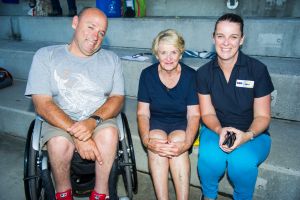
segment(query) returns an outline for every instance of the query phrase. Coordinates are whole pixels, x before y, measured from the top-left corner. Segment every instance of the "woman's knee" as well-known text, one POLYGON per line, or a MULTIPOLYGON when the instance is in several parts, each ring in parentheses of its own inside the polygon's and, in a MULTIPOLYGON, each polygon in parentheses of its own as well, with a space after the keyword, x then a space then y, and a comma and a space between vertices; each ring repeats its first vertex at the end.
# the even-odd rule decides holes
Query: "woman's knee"
POLYGON ((171 142, 180 142, 185 141, 186 135, 186 133, 185 132, 180 130, 178 130, 171 132, 168 136, 168 141, 171 142))
POLYGON ((158 139, 165 140, 169 137, 167 135, 164 131, 156 129, 155 130, 151 130, 149 134, 149 137, 154 139, 158 139))
POLYGON ((256 177, 257 175, 258 169, 257 162, 245 159, 236 159, 236 160, 228 162, 228 172, 229 176, 233 177, 237 177, 239 178, 242 176, 252 176, 256 177))
POLYGON ((209 173, 213 173, 217 176, 221 176, 225 172, 226 166, 226 153, 222 152, 222 150, 220 150, 219 146, 215 146, 214 144, 201 146, 201 144, 200 144, 198 160, 198 172, 201 173, 203 172, 204 174, 209 173))
POLYGON ((231 153, 228 156, 228 169, 229 173, 241 174, 256 173, 257 169, 257 167, 259 164, 259 160, 260 154, 248 147, 249 145, 248 146, 244 146, 236 149, 231 153))

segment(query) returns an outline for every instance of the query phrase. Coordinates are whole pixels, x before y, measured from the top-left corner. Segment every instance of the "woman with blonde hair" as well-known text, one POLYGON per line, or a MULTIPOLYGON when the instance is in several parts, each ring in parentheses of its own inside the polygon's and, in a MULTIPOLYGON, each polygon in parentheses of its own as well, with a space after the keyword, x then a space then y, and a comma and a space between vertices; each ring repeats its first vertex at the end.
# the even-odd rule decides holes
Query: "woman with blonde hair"
POLYGON ((152 50, 158 61, 158 62, 148 67, 142 71, 139 84, 137 117, 140 136, 143 144, 147 148, 149 168, 153 181, 157 199, 169 200, 168 187, 168 175, 170 170, 174 182, 177 199, 188 199, 190 178, 190 164, 188 151, 192 145, 198 128, 200 115, 196 87, 196 75, 194 70, 181 62, 180 60, 184 51, 184 39, 175 30, 169 29, 159 33, 153 41, 152 50))

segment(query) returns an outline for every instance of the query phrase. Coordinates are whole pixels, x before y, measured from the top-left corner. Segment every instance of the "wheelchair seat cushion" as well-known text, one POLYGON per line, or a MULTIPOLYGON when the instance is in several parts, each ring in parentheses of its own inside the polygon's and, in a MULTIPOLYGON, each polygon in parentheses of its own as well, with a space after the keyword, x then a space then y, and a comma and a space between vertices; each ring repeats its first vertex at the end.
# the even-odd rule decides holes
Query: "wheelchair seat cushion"
POLYGON ((71 169, 75 174, 80 175, 91 174, 95 173, 95 161, 82 159, 78 152, 75 152, 73 156, 71 165, 71 169))
POLYGON ((87 160, 81 158, 78 152, 75 152, 72 159, 71 168, 71 180, 73 191, 74 196, 88 196, 94 187, 95 183, 95 161, 87 160))

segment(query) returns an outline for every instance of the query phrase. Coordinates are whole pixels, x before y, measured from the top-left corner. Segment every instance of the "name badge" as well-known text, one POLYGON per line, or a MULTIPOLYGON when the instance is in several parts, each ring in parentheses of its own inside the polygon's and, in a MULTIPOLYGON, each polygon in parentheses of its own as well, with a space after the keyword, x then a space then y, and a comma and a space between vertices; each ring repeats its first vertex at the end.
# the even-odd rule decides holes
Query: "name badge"
POLYGON ((236 87, 249 88, 253 88, 254 86, 254 81, 248 80, 238 80, 237 78, 236 83, 236 87))

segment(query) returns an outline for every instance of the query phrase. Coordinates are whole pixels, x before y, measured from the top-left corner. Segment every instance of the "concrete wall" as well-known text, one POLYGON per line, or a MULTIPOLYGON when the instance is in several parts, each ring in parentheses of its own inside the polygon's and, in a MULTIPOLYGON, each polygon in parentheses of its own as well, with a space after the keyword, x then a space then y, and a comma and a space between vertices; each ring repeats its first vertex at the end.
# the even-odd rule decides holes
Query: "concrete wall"
MULTIPOLYGON (((294 120, 300 121, 300 101, 297 100, 300 98, 300 36, 300 19, 246 19, 246 38, 245 43, 242 49, 245 53, 256 56, 260 60, 267 65, 270 72, 276 90, 273 94, 272 106, 273 104, 272 116, 276 118, 294 120)), ((24 79, 26 80, 31 61, 32 56, 36 50, 42 46, 59 43, 65 43, 70 41, 73 33, 71 26, 71 18, 65 17, 41 17, 19 16, 12 17, 4 16, 0 17, 0 22, 1 28, 0 35, 0 39, 11 39, 18 35, 23 42, 6 42, 0 41, 0 53, 1 51, 0 63, 11 71, 15 78, 24 79)), ((130 55, 143 52, 148 52, 155 34, 161 30, 170 27, 181 31, 186 39, 186 45, 187 49, 201 51, 206 50, 211 51, 212 46, 211 35, 215 18, 149 18, 135 19, 113 18, 109 20, 109 28, 104 43, 115 51, 119 56, 130 55), (150 26, 152 31, 148 30, 150 26)), ((125 68, 126 84, 126 94, 131 97, 135 97, 137 93, 137 88, 138 78, 142 69, 155 61, 155 59, 145 62, 138 62, 122 61, 125 68)), ((196 69, 208 61, 204 59, 187 59, 183 61, 196 69)))
POLYGON ((147 16, 219 16, 224 13, 228 12, 232 12, 247 17, 300 17, 300 1, 296 0, 238 0, 238 4, 237 8, 232 10, 227 8, 227 0, 190 0, 186 1, 180 0, 157 0, 153 1, 150 0, 146 1, 147 9, 147 16))
MULTIPOLYGON (((300 74, 299 59, 281 58, 259 57, 255 57, 267 65, 276 90, 272 94, 273 99, 272 102, 272 116, 276 118, 300 121, 300 100, 299 102, 300 95, 299 91, 300 85, 300 74)), ((41 47, 58 43, 50 42, 38 42, 24 41, 20 42, 2 41, 0 39, 0 64, 9 70, 13 74, 14 78, 26 80, 27 78, 33 55, 34 55, 35 51, 41 47)), ((142 70, 146 67, 150 65, 156 60, 152 58, 152 59, 142 62, 122 60, 122 65, 124 66, 125 88, 126 95, 131 98, 136 99, 139 77, 142 70)), ((197 69, 210 60, 206 59, 185 58, 182 61, 195 69, 197 69)), ((140 52, 145 52, 141 49, 109 48, 121 57, 125 55, 133 55, 140 52)))
MULTIPOLYGON (((224 13, 229 12, 240 14, 243 16, 256 17, 300 17, 300 1, 298 0, 238 0, 238 5, 236 9, 232 10, 227 8, 227 0, 146 0, 147 16, 219 16, 224 13)), ((0 14, 5 15, 26 15, 29 9, 28 4, 28 0, 20 0, 20 4, 5 4, 0 1, 0 14)), ((86 6, 95 6, 97 0, 77 0, 77 6, 79 10, 86 6)), ((67 2, 60 0, 63 9, 63 13, 66 14, 68 13, 67 2)))
MULTIPOLYGON (((186 43, 186 48, 190 50, 201 51, 213 51, 212 34, 216 18, 209 18, 205 17, 197 18, 175 18, 142 18, 138 19, 128 18, 113 18, 109 19, 109 28, 103 44, 113 47, 150 48, 153 38, 162 30, 169 28, 173 28, 177 30, 184 36, 186 43)), ((245 19, 245 32, 246 38, 245 43, 242 49, 246 53, 250 55, 266 56, 285 57, 300 58, 300 19, 279 19, 275 18, 267 19, 258 18, 256 19, 245 19)), ((39 41, 66 42, 71 40, 73 31, 71 27, 71 18, 59 17, 50 17, 46 18, 42 17, 4 17, 0 17, 0 22, 3 26, 5 30, 0 35, 0 39, 7 39, 18 35, 22 40, 39 41), (13 24, 9 25, 10 21, 13 24)))

